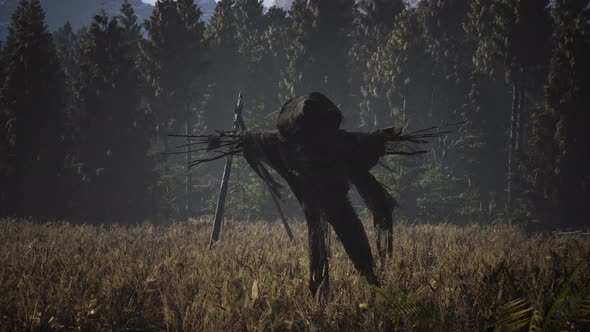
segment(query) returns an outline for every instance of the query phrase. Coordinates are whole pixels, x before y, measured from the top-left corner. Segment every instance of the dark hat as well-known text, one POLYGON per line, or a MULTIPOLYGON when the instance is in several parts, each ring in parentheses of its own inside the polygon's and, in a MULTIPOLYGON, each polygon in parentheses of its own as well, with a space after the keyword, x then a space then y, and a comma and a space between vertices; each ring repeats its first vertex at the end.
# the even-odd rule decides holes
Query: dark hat
POLYGON ((314 92, 308 95, 296 97, 286 102, 283 106, 279 115, 277 123, 277 127, 282 136, 288 140, 298 141, 316 138, 322 136, 335 134, 339 129, 342 118, 341 112, 333 102, 322 93, 314 92))

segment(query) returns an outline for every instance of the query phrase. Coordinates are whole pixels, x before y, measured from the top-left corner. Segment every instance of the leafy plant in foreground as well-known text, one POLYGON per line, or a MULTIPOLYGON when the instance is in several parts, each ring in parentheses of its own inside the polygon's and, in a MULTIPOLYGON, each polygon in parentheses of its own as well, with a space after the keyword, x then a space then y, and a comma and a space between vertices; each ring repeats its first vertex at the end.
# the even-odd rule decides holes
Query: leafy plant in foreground
POLYGON ((390 286, 387 288, 381 288, 375 287, 373 288, 377 296, 377 300, 370 307, 371 310, 394 323, 399 323, 403 325, 404 329, 413 329, 419 331, 436 331, 441 330, 441 320, 439 316, 425 304, 412 298, 405 292, 395 286, 390 286))
POLYGON ((521 298, 515 299, 499 307, 497 311, 497 321, 489 326, 495 329, 493 331, 515 331, 527 328, 528 331, 576 331, 583 327, 590 327, 590 285, 580 286, 583 280, 580 275, 581 269, 581 264, 563 283, 555 297, 543 308, 528 304, 526 299, 521 298))

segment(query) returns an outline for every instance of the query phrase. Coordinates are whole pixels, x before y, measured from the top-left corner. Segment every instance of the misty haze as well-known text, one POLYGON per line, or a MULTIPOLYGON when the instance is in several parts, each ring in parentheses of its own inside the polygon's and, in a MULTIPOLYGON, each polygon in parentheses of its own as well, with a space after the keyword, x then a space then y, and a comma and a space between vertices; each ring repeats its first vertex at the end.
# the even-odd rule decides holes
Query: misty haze
POLYGON ((590 76, 590 0, 0 0, 0 331, 259 331, 590 331, 590 76))

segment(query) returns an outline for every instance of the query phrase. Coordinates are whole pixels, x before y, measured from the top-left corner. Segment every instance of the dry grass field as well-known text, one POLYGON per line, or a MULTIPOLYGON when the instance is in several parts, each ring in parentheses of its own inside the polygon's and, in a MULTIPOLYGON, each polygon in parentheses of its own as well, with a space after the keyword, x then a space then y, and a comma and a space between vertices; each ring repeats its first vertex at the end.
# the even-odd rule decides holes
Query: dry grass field
POLYGON ((207 247, 211 222, 202 220, 163 226, 75 226, 61 223, 43 224, 5 219, 0 221, 0 329, 5 331, 20 330, 58 330, 109 331, 134 330, 205 331, 304 330, 347 331, 407 330, 480 331, 492 328, 493 322, 522 319, 519 326, 547 323, 560 317, 569 328, 581 329, 565 313, 590 304, 588 293, 589 267, 584 263, 590 256, 590 238, 583 235, 526 235, 513 226, 397 225, 394 231, 394 255, 379 272, 384 284, 383 289, 372 289, 355 271, 333 233, 331 243, 331 288, 327 298, 312 298, 307 287, 307 271, 306 226, 301 223, 292 223, 297 242, 290 244, 280 223, 227 221, 223 230, 222 239, 211 252, 207 247), (511 310, 517 314, 514 319, 507 316, 511 310))

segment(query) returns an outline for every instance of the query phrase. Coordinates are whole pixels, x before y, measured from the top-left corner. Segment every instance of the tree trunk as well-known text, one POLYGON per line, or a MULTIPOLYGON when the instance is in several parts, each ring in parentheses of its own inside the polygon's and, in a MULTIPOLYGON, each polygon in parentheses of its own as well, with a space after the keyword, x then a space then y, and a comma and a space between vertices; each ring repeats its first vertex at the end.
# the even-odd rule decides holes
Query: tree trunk
POLYGON ((516 128, 515 151, 516 156, 519 156, 524 139, 523 134, 523 126, 525 113, 526 101, 526 92, 523 92, 522 88, 520 88, 518 93, 519 97, 518 112, 517 111, 516 128))
POLYGON ((519 100, 520 90, 517 84, 513 83, 511 115, 510 118, 509 143, 508 159, 507 182, 507 186, 506 190, 507 194, 506 199, 506 207, 508 211, 512 208, 513 192, 513 182, 514 160, 515 150, 518 146, 516 143, 517 139, 517 134, 518 126, 517 126, 519 115, 519 100))
POLYGON ((187 222, 190 217, 192 209, 191 201, 192 183, 192 177, 190 167, 192 157, 190 152, 191 148, 190 146, 191 140, 189 136, 191 134, 190 130, 191 126, 190 121, 190 116, 189 105, 187 102, 186 113, 186 124, 185 133, 187 137, 186 140, 186 190, 185 188, 186 194, 186 212, 187 222))

